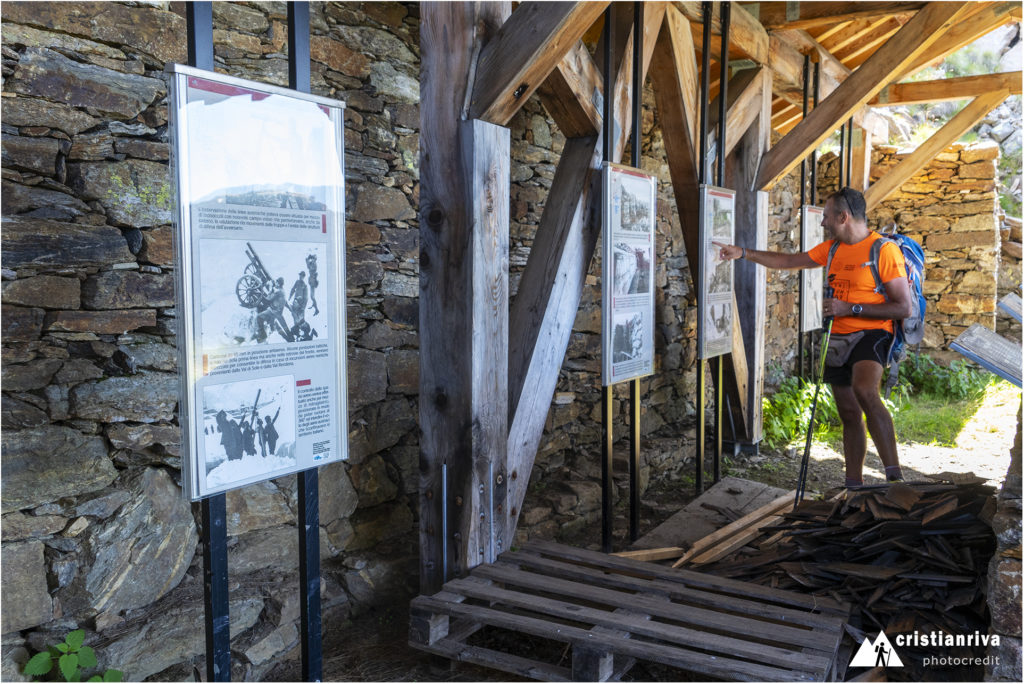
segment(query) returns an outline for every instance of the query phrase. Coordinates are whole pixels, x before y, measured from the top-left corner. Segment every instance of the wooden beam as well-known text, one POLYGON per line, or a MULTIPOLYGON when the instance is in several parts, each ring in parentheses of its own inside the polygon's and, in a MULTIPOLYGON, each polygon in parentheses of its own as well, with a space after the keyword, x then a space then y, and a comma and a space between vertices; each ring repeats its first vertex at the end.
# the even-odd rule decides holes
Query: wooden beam
POLYGON ((884 87, 868 105, 879 107, 949 101, 976 97, 986 93, 1005 89, 1012 95, 1022 95, 1022 71, 992 74, 906 83, 897 83, 884 87))
POLYGON ((831 53, 835 53, 859 42, 861 38, 890 20, 892 17, 884 16, 880 18, 876 17, 855 20, 846 25, 843 30, 835 33, 825 40, 820 37, 815 39, 831 53))
POLYGON ((1020 20, 1021 2, 1000 2, 998 3, 978 3, 970 9, 970 14, 945 30, 939 41, 935 41, 906 67, 894 81, 902 80, 926 67, 943 59, 949 55, 999 27, 1007 23, 1020 20))
POLYGON ((992 93, 987 93, 976 98, 913 152, 902 160, 864 192, 868 211, 870 211, 939 154, 944 149, 962 136, 1009 96, 1009 90, 1003 90, 992 93))
MULTIPOLYGON (((600 234, 600 194, 596 179, 602 160, 602 139, 598 136, 567 140, 521 282, 520 290, 512 303, 511 324, 512 335, 509 360, 510 420, 507 442, 509 471, 508 492, 508 529, 513 535, 526 492, 534 459, 540 442, 591 260, 600 234)), ((632 74, 632 34, 630 30, 630 35, 613 59, 619 66, 615 92, 615 120, 618 131, 629 131, 632 114, 628 99, 632 74)), ((641 74, 645 76, 664 15, 664 3, 647 3, 644 14, 644 53, 641 74)), ((628 136, 619 135, 613 148, 613 161, 620 160, 628 136)))
POLYGON ((836 127, 859 109, 893 78, 937 40, 967 9, 967 3, 951 2, 931 2, 923 9, 865 63, 826 98, 763 158, 757 185, 764 190, 770 188, 831 134, 836 127))
POLYGON ((853 147, 851 151, 850 187, 862 192, 866 191, 870 183, 871 156, 873 144, 871 132, 855 125, 852 134, 853 147))
POLYGON ((857 42, 842 49, 833 49, 832 52, 836 58, 848 68, 852 69, 865 61, 879 45, 885 42, 901 28, 907 22, 896 17, 890 17, 875 28, 858 39, 857 42))
POLYGON ((787 28, 807 28, 817 26, 828 25, 860 18, 867 18, 918 11, 929 3, 923 2, 801 2, 795 5, 797 16, 790 16, 789 5, 794 3, 780 2, 762 2, 757 4, 758 8, 757 17, 766 29, 787 28))
POLYGON ((481 51, 477 65, 470 112, 472 117, 506 126, 511 118, 548 76, 558 63, 604 10, 608 2, 531 2, 522 2, 501 28, 498 33, 481 51))
POLYGON ((472 70, 475 41, 495 30, 509 14, 510 2, 486 3, 424 3, 420 28, 421 80, 420 299, 420 522, 420 590, 426 594, 435 593, 447 579, 493 557, 497 535, 505 539, 504 520, 504 489, 496 487, 492 498, 491 476, 505 478, 507 423, 507 320, 509 153, 509 130, 478 121, 464 122, 461 115, 472 70))
MULTIPOLYGON (((690 54, 664 33, 657 45, 651 68, 651 75, 678 214, 681 222, 684 244, 691 275, 696 278, 700 249, 698 239, 700 217, 697 156, 698 141, 691 136, 690 121, 694 114, 685 112, 693 96, 687 85, 691 78, 689 72, 696 69, 695 63, 690 63, 690 54)), ((734 399, 732 405, 738 416, 736 423, 742 439, 746 439, 747 391, 748 383, 746 357, 738 315, 734 318, 732 362, 727 361, 724 374, 726 378, 726 390, 734 399)))
POLYGON ((599 134, 602 119, 601 104, 603 97, 603 85, 597 65, 581 40, 569 51, 539 88, 537 92, 542 104, 566 138, 593 136, 599 134))
MULTIPOLYGON (((765 68, 739 70, 729 81, 726 123, 726 156, 734 149, 747 129, 760 116, 765 105, 766 97, 770 108, 771 92, 771 76, 769 70, 765 68)), ((718 124, 718 98, 716 97, 709 106, 709 131, 716 131, 718 124)), ((716 134, 711 136, 710 146, 714 145, 716 134)))
MULTIPOLYGON (((767 65, 769 60, 768 36, 764 28, 753 15, 742 6, 732 2, 730 18, 730 39, 729 43, 730 59, 741 58, 750 59, 761 65, 767 65)), ((701 2, 674 2, 673 4, 691 24, 694 42, 700 46, 702 34, 702 21, 701 2)), ((720 3, 715 3, 712 19, 712 35, 721 35, 720 3)), ((712 40, 711 55, 716 59, 720 58, 720 40, 712 40)))
POLYGON ((679 11, 676 7, 669 7, 666 12, 664 29, 659 37, 652 66, 652 81, 675 80, 671 85, 672 90, 680 99, 681 113, 684 123, 682 134, 686 136, 681 145, 689 148, 689 157, 694 164, 697 160, 697 147, 699 143, 699 112, 698 101, 700 89, 700 77, 697 65, 695 48, 688 20, 679 11))

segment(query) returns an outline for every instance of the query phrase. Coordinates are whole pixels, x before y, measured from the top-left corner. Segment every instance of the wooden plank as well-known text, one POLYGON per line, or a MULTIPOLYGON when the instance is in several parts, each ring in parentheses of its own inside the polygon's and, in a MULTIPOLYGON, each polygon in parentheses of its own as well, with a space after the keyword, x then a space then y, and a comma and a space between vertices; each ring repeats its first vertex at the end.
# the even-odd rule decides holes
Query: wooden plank
POLYGON ((743 681, 764 681, 768 680, 791 681, 814 681, 807 673, 792 670, 765 666, 661 644, 618 639, 575 627, 553 623, 535 618, 512 614, 489 608, 438 601, 430 597, 418 597, 417 601, 424 607, 439 612, 446 612, 459 617, 470 617, 483 623, 506 629, 511 629, 544 638, 573 643, 586 643, 592 647, 686 669, 709 673, 715 676, 743 681))
POLYGON ((491 41, 481 50, 477 64, 470 111, 470 116, 504 126, 542 83, 565 55, 579 40, 592 23, 602 14, 608 2, 531 2, 521 2, 491 41))
MULTIPOLYGON (((730 36, 729 45, 730 59, 742 58, 749 59, 760 65, 768 65, 768 36, 762 24, 743 6, 733 2, 730 14, 730 36)), ((701 2, 673 2, 674 7, 680 11, 690 23, 693 34, 693 40, 700 46, 702 37, 702 17, 701 2)), ((716 2, 712 15, 712 36, 721 36, 721 22, 720 5, 716 2)), ((721 59, 720 48, 721 41, 712 38, 711 53, 714 60, 721 59)))
POLYGON ((673 597, 656 592, 654 586, 648 586, 649 591, 643 591, 644 582, 628 577, 625 586, 609 588, 590 581, 590 575, 599 571, 577 567, 579 581, 558 578, 520 570, 511 561, 500 562, 475 569, 474 574, 508 585, 525 587, 583 601, 603 603, 612 606, 631 606, 652 616, 710 630, 732 634, 744 634, 750 637, 782 642, 789 640, 819 651, 831 649, 834 638, 826 629, 815 630, 779 624, 756 616, 729 614, 717 610, 665 601, 673 597))
POLYGON ((468 598, 487 601, 490 606, 512 606, 543 615, 574 622, 582 622, 616 631, 626 630, 632 635, 650 638, 680 646, 745 658, 770 665, 783 666, 810 673, 824 672, 830 661, 821 655, 799 653, 792 650, 720 634, 711 635, 706 632, 677 625, 647 620, 640 617, 610 610, 605 610, 547 596, 540 596, 526 592, 485 586, 462 580, 455 580, 447 584, 450 589, 462 593, 468 598))
POLYGON ((868 188, 865 198, 869 212, 939 154, 944 149, 958 139, 1009 96, 1009 91, 1002 90, 977 97, 912 153, 906 157, 868 188))
POLYGON ((509 531, 513 534, 554 392, 588 269, 600 232, 600 221, 591 219, 591 194, 600 192, 595 182, 601 163, 602 150, 600 138, 578 138, 567 140, 560 159, 518 292, 512 303, 511 313, 509 367, 509 404, 512 414, 508 439, 509 503, 509 531))
POLYGON ((854 69, 866 60, 874 51, 880 45, 886 41, 900 29, 908 21, 903 17, 892 17, 859 39, 857 43, 841 50, 833 50, 833 53, 838 60, 850 69, 854 69))
POLYGON ((819 37, 815 39, 828 51, 833 54, 859 43, 862 38, 890 20, 890 14, 879 17, 860 18, 845 24, 843 29, 832 34, 826 38, 819 37))
POLYGON ((770 516, 752 525, 748 528, 722 541, 693 558, 690 562, 695 566, 709 564, 724 558, 733 552, 744 547, 762 534, 762 528, 773 524, 782 520, 781 516, 770 516))
POLYGON ((885 87, 867 104, 879 107, 949 101, 970 98, 1005 89, 1012 95, 1020 95, 1022 91, 1022 71, 905 83, 895 83, 885 87))
POLYGON ((934 42, 967 10, 967 3, 943 2, 932 2, 923 9, 867 61, 823 101, 764 157, 758 176, 757 186, 762 189, 768 189, 795 167, 806 155, 828 137, 839 123, 847 119, 934 42))
POLYGON ((863 193, 869 187, 870 183, 871 158, 873 145, 872 136, 870 131, 855 125, 852 136, 853 146, 851 153, 850 186, 863 193))
POLYGON ((721 542, 728 539, 734 535, 747 529, 766 518, 791 505, 795 496, 795 490, 776 498, 732 523, 699 540, 672 565, 673 569, 679 567, 698 555, 714 547, 721 542))
POLYGON ((998 3, 968 3, 974 6, 967 10, 970 14, 951 25, 942 33, 941 40, 934 41, 911 62, 893 81, 899 81, 944 58, 997 28, 1020 18, 1021 2, 1000 2, 998 3))
POLYGON ((688 20, 674 7, 670 7, 666 12, 664 29, 659 36, 652 67, 652 82, 662 82, 668 79, 676 79, 676 83, 671 84, 673 92, 672 97, 678 97, 682 102, 682 117, 685 122, 682 132, 686 135, 685 145, 690 148, 690 156, 696 164, 696 151, 699 139, 699 113, 698 100, 700 91, 699 74, 694 43, 688 20))
POLYGON ((574 47, 567 53, 537 91, 542 104, 566 138, 595 136, 600 132, 602 119, 601 104, 603 97, 603 85, 597 65, 582 41, 578 41, 574 47))
POLYGON ((656 565, 612 557, 598 552, 579 549, 540 540, 528 542, 524 550, 534 554, 546 554, 570 561, 595 564, 607 571, 612 570, 629 573, 636 576, 667 581, 692 587, 713 589, 722 592, 732 592, 738 595, 766 601, 775 601, 802 608, 841 612, 848 611, 848 606, 821 597, 808 597, 790 592, 780 592, 761 587, 754 587, 747 583, 707 575, 702 573, 680 569, 663 568, 656 565))
POLYGON ((540 681, 573 681, 570 669, 483 647, 467 645, 462 641, 451 639, 442 639, 434 644, 428 646, 415 642, 410 642, 411 647, 457 661, 469 663, 506 672, 540 681))
MULTIPOLYGON (((735 149, 741 138, 762 112, 765 98, 770 102, 771 96, 771 76, 769 70, 762 67, 752 69, 743 69, 729 79, 726 115, 726 152, 727 156, 735 149)), ((714 132, 710 137, 709 148, 716 145, 719 106, 717 96, 709 106, 709 131, 714 132)))
POLYGON ((676 558, 686 551, 681 547, 662 547, 658 548, 618 552, 611 554, 620 557, 628 558, 639 561, 651 562, 676 558))
POLYGON ((435 593, 447 577, 487 558, 479 553, 482 539, 490 537, 493 508, 488 486, 481 498, 474 480, 488 464, 497 475, 504 470, 507 410, 503 378, 507 373, 507 324, 497 320, 507 317, 507 259, 495 258, 508 244, 507 212, 509 131, 482 123, 466 124, 460 120, 472 66, 474 45, 481 27, 497 27, 508 15, 511 3, 497 2, 481 6, 458 3, 424 4, 420 30, 421 68, 420 313, 421 402, 420 475, 420 592, 435 593), (488 345, 476 339, 487 330, 488 345), (441 537, 446 527, 452 538, 441 537))
POLYGON ((786 28, 807 28, 832 24, 862 18, 867 18, 914 12, 924 7, 929 3, 921 2, 802 2, 797 5, 797 17, 790 17, 787 2, 757 2, 759 22, 767 29, 786 28))

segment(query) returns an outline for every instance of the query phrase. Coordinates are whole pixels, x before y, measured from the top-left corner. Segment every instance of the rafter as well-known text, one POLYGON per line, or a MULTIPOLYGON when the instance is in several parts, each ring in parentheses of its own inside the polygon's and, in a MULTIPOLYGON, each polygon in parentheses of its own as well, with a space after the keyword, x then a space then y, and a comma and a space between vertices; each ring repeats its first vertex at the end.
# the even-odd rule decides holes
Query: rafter
POLYGON ((968 9, 968 13, 958 22, 945 30, 940 40, 934 42, 911 62, 899 75, 896 81, 902 80, 928 66, 939 61, 1004 24, 1020 20, 1021 6, 1020 2, 981 3, 968 9))
POLYGON ((919 10, 929 3, 922 2, 800 2, 796 7, 797 16, 791 18, 788 2, 762 2, 758 3, 760 23, 768 29, 783 28, 805 28, 836 23, 861 18, 912 12, 919 10))
POLYGON ((758 186, 767 190, 793 168, 812 150, 816 148, 841 123, 859 109, 919 55, 935 42, 947 28, 955 23, 966 9, 966 3, 933 2, 923 9, 865 63, 826 98, 763 158, 758 177, 758 186))
POLYGON ((835 53, 857 42, 864 36, 873 31, 891 19, 887 16, 854 20, 848 24, 846 29, 833 35, 827 39, 816 38, 829 52, 835 53))
POLYGON ((1009 90, 1002 90, 977 97, 912 153, 906 157, 868 188, 865 197, 869 211, 876 206, 926 165, 934 159, 938 153, 957 140, 1009 96, 1009 90))
POLYGON ((578 42, 560 62, 537 91, 540 100, 562 133, 568 138, 596 135, 601 127, 602 115, 599 107, 603 97, 603 85, 597 65, 582 41, 578 42))
MULTIPOLYGON (((737 3, 732 3, 730 21, 730 41, 729 45, 730 59, 743 58, 753 60, 756 64, 767 65, 769 60, 768 34, 754 16, 737 3)), ((674 2, 672 3, 689 22, 695 44, 700 45, 702 36, 702 21, 701 2, 674 2)), ((712 35, 720 35, 721 29, 720 8, 719 3, 715 3, 712 19, 712 35)), ((715 59, 719 59, 720 41, 712 40, 711 54, 715 59)))
POLYGON ((974 97, 991 92, 1006 89, 1010 95, 1022 95, 1022 71, 991 74, 907 83, 895 83, 884 88, 868 104, 872 106, 879 107, 949 101, 974 97))
POLYGON ((857 65, 866 59, 878 46, 886 41, 899 30, 905 22, 896 17, 889 17, 858 38, 856 42, 841 49, 831 49, 832 53, 839 61, 852 70, 855 60, 859 57, 864 56, 857 65))
POLYGON ((602 12, 608 2, 522 2, 481 52, 477 64, 471 104, 471 116, 504 126, 548 76, 558 63, 602 12))
MULTIPOLYGON (((749 126, 762 114, 765 97, 770 101, 771 93, 771 78, 767 68, 741 70, 729 80, 726 114, 726 155, 732 152, 749 126)), ((709 131, 716 131, 718 124, 718 99, 716 95, 709 108, 709 131)), ((767 112, 764 116, 770 116, 767 112)))

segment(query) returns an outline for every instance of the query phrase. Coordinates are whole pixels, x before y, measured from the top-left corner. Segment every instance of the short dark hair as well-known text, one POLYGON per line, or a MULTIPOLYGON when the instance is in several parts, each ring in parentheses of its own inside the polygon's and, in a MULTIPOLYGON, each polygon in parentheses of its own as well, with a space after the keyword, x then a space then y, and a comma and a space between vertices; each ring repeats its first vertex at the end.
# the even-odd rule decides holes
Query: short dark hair
POLYGON ((854 220, 860 221, 866 223, 867 219, 866 214, 866 202, 862 193, 848 186, 840 189, 834 193, 828 198, 838 205, 837 209, 847 211, 854 220))

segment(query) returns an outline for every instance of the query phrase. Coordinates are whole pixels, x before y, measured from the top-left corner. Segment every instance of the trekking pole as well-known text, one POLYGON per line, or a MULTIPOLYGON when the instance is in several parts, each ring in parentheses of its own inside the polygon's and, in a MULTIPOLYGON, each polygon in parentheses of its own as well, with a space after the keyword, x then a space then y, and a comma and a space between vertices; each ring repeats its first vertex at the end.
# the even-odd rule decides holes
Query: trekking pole
MULTIPOLYGON (((825 361, 828 348, 834 319, 830 316, 826 321, 826 326, 819 352, 820 356, 819 367, 815 392, 813 396, 809 418, 805 448, 800 467, 794 505, 794 511, 803 498, 808 474, 810 453, 812 441, 817 403, 822 385, 825 366, 825 361)), ((832 288, 826 288, 826 298, 832 298, 832 288)))

